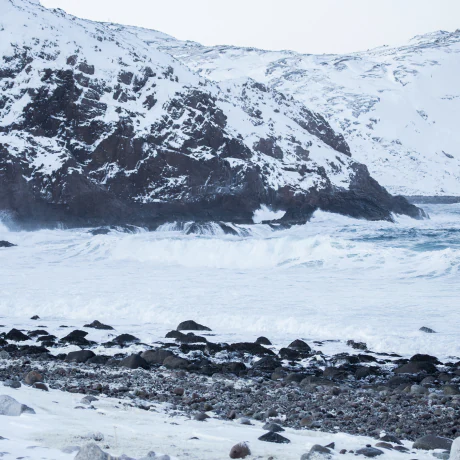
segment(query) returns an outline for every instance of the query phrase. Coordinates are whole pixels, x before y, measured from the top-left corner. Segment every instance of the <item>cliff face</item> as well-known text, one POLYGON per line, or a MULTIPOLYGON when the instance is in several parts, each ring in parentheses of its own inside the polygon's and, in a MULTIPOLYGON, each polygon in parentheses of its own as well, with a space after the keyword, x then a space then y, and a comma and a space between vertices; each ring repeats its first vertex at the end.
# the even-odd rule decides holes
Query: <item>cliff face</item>
POLYGON ((421 211, 402 199, 392 197, 370 177, 366 167, 354 161, 342 135, 336 133, 324 118, 294 99, 247 78, 222 84, 213 83, 199 76, 164 52, 153 48, 136 36, 113 26, 79 19, 26 0, 0 0, 2 14, 0 32, 0 210, 7 211, 16 221, 29 225, 53 225, 59 222, 71 225, 133 224, 151 226, 171 220, 250 222, 254 211, 262 205, 286 212, 284 219, 290 222, 303 222, 318 208, 369 219, 390 219, 392 211, 418 217, 421 211))
POLYGON ((248 76, 291 96, 324 115, 335 131, 343 134, 356 160, 367 165, 372 176, 393 194, 436 196, 460 195, 460 131, 457 126, 460 112, 460 89, 457 76, 460 72, 460 29, 454 32, 439 31, 415 37, 406 44, 392 47, 384 46, 371 50, 341 55, 322 55, 302 54, 292 51, 271 51, 230 46, 207 47, 194 42, 181 41, 159 32, 133 27, 118 26, 119 32, 137 36, 153 48, 168 52, 199 74, 217 82, 248 76))

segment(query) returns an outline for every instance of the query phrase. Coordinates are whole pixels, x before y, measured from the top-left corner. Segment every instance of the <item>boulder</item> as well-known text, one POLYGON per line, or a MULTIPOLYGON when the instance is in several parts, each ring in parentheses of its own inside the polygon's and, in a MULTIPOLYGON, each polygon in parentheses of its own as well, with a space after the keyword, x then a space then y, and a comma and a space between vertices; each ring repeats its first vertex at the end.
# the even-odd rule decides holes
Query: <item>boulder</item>
POLYGON ((230 453, 229 455, 231 459, 243 459, 252 454, 247 444, 243 442, 235 445, 231 448, 230 453))
POLYGON ((94 344, 94 343, 89 341, 85 338, 88 334, 87 332, 79 330, 74 330, 66 336, 61 339, 60 340, 61 343, 64 343, 76 345, 82 347, 88 347, 94 344))
POLYGON ((414 442, 413 447, 415 449, 430 450, 441 449, 449 451, 451 448, 453 442, 451 439, 437 436, 433 435, 426 435, 426 436, 419 438, 414 442))
POLYGON ((241 343, 235 343, 231 344, 231 348, 236 351, 238 351, 249 354, 259 356, 275 356, 275 353, 273 351, 258 344, 250 342, 243 342, 241 343))
POLYGON ((287 347, 292 349, 304 352, 310 352, 311 350, 310 346, 305 342, 299 339, 295 340, 287 347))
POLYGON ((371 458, 384 454, 385 453, 381 450, 373 447, 366 447, 356 451, 356 455, 362 455, 371 458))
POLYGON ((187 369, 190 363, 188 360, 173 355, 166 358, 163 363, 164 366, 170 369, 187 369))
POLYGON ((32 316, 30 319, 33 320, 38 320, 41 318, 37 315, 32 316))
POLYGON ((25 383, 28 385, 33 385, 38 382, 42 382, 45 380, 44 379, 43 375, 36 371, 31 371, 25 376, 24 380, 24 384, 25 383))
POLYGON ((150 350, 144 351, 141 355, 142 358, 149 364, 163 364, 164 360, 169 357, 175 355, 170 351, 162 349, 157 349, 155 350, 150 350))
POLYGON ((114 330, 114 328, 108 325, 106 325, 102 323, 97 320, 94 320, 93 322, 89 324, 85 324, 84 327, 88 328, 92 328, 100 330, 114 330))
POLYGON ((24 413, 31 414, 35 414, 35 411, 31 408, 25 405, 20 403, 13 398, 9 396, 5 395, 0 395, 0 415, 9 416, 19 416, 24 413))
POLYGON ((267 422, 263 427, 264 430, 277 433, 285 431, 286 430, 276 423, 271 422, 267 422))
POLYGON ((110 455, 104 452, 94 443, 89 443, 82 447, 77 454, 74 460, 109 460, 114 459, 110 455))
POLYGON ((180 323, 177 328, 177 331, 211 331, 211 329, 192 320, 188 320, 180 323))
POLYGON ((399 367, 393 371, 397 374, 416 374, 423 373, 432 374, 437 372, 437 368, 433 364, 429 362, 418 361, 416 362, 410 362, 399 367))
POLYGON ((324 459, 328 459, 332 457, 330 449, 317 444, 317 445, 312 446, 312 447, 308 453, 304 454, 301 456, 301 460, 309 460, 324 459))
POLYGON ((15 247, 16 245, 4 240, 0 240, 0 248, 4 248, 15 247))
POLYGON ((32 385, 32 388, 38 389, 43 391, 47 391, 48 392, 49 390, 46 384, 45 384, 41 382, 37 382, 32 385))
POLYGON ((460 437, 457 437, 453 442, 450 451, 450 460, 460 460, 460 437))
POLYGON ((119 346, 120 347, 126 347, 140 342, 140 339, 130 334, 121 334, 115 338, 111 341, 104 344, 104 346, 109 347, 119 346))
POLYGON ((420 328, 419 331, 426 333, 435 333, 437 332, 432 329, 424 326, 420 328))
POLYGON ((147 362, 141 356, 137 354, 133 354, 125 358, 120 362, 120 366, 125 367, 131 369, 137 369, 139 368, 148 369, 149 366, 147 362))
POLYGON ((5 339, 18 342, 21 341, 25 341, 30 340, 30 337, 25 334, 17 329, 13 328, 6 334, 5 339))
POLYGON ((96 356, 95 353, 90 350, 79 350, 81 351, 76 351, 68 353, 65 359, 66 362, 70 362, 83 363, 87 362, 90 359, 96 356))
POLYGON ((260 337, 259 336, 255 342, 255 343, 261 345, 268 346, 272 345, 272 344, 269 339, 263 336, 260 337))
POLYGON ((282 444, 287 444, 291 442, 290 440, 274 432, 269 432, 257 438, 261 441, 282 444))

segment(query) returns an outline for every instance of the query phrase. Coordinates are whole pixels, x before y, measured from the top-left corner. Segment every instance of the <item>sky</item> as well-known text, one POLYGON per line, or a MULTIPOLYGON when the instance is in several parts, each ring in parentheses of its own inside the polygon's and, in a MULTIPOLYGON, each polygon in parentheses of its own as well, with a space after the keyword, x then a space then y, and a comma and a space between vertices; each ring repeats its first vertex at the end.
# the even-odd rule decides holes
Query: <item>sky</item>
POLYGON ((139 26, 162 31, 182 40, 192 40, 207 45, 225 44, 275 50, 288 49, 306 53, 342 53, 365 50, 379 46, 404 44, 413 36, 439 30, 453 31, 460 28, 460 0, 128 0, 41 0, 43 6, 61 8, 71 14, 90 19, 139 26))

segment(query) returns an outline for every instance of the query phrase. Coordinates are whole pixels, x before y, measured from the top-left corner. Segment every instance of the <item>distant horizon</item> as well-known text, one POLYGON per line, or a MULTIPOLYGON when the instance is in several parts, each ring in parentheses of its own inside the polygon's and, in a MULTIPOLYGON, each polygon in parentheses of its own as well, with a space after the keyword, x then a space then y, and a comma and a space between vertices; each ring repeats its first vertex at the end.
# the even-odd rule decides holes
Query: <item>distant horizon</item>
POLYGON ((174 4, 148 0, 131 0, 129 10, 123 0, 41 0, 42 5, 49 8, 60 8, 70 14, 90 20, 144 28, 159 31, 180 40, 197 42, 205 46, 232 46, 277 51, 293 51, 305 54, 344 54, 360 52, 384 46, 398 46, 409 42, 413 37, 441 31, 454 32, 460 28, 460 22, 454 19, 460 17, 460 3, 455 0, 439 0, 435 6, 431 0, 407 0, 401 4, 399 0, 376 0, 371 4, 366 0, 349 0, 346 5, 338 0, 325 0, 319 5, 309 0, 285 0, 281 9, 275 0, 253 0, 249 2, 242 0, 234 0, 231 8, 226 8, 221 4, 217 6, 212 0, 176 0, 174 4))

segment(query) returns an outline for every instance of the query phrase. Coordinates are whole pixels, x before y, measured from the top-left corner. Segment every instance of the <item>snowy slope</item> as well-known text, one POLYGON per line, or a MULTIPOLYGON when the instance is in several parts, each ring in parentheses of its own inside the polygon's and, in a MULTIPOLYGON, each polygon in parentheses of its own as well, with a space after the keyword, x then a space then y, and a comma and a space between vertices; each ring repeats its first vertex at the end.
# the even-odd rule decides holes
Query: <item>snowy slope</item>
POLYGON ((460 195, 460 189, 460 85, 457 78, 460 73, 460 30, 450 33, 441 31, 415 37, 407 45, 395 47, 381 47, 373 50, 345 55, 305 55, 290 51, 273 52, 250 48, 240 48, 229 46, 206 47, 196 43, 179 41, 160 33, 137 28, 127 29, 152 46, 165 50, 204 76, 216 81, 222 81, 250 77, 290 95, 326 116, 332 127, 343 134, 355 159, 367 165, 372 175, 393 193, 409 195, 460 195))
MULTIPOLYGON (((18 220, 70 221, 74 224, 131 223, 146 225, 176 219, 250 221, 254 212, 263 205, 286 212, 286 220, 303 222, 318 208, 369 219, 390 219, 391 211, 418 216, 418 210, 399 199, 394 199, 370 177, 367 169, 351 158, 349 147, 341 134, 337 134, 323 117, 311 111, 296 99, 245 77, 218 85, 193 72, 166 52, 151 46, 131 31, 117 26, 78 19, 58 10, 49 10, 30 0, 0 0, 0 88, 0 209, 11 211, 18 220)), ((161 41, 169 39, 163 34, 154 33, 161 41)))

